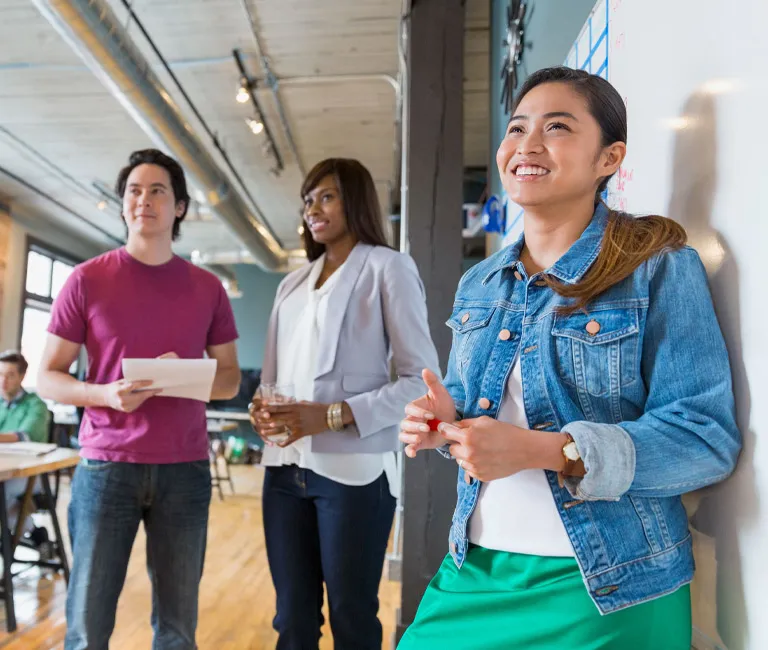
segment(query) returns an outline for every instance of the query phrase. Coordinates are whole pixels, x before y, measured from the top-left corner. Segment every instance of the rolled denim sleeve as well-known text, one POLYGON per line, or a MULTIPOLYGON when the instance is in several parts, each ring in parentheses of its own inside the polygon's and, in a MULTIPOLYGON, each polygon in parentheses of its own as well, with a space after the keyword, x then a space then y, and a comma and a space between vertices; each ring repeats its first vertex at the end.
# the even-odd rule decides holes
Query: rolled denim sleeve
POLYGON ((636 466, 635 446, 630 435, 620 425, 604 424, 588 422, 573 422, 562 429, 572 436, 584 463, 587 473, 584 478, 566 477, 565 486, 573 497, 587 501, 594 500, 617 500, 629 490, 635 474, 636 466))
POLYGON ((563 430, 572 436, 583 459, 587 473, 584 478, 567 478, 566 486, 572 496, 586 500, 616 500, 625 494, 647 497, 666 497, 680 495, 723 480, 733 472, 741 446, 741 435, 736 425, 733 390, 727 350, 714 310, 704 268, 695 250, 685 249, 664 253, 657 258, 650 279, 649 303, 641 360, 642 376, 648 388, 644 412, 637 420, 608 425, 583 421, 569 423, 563 430))

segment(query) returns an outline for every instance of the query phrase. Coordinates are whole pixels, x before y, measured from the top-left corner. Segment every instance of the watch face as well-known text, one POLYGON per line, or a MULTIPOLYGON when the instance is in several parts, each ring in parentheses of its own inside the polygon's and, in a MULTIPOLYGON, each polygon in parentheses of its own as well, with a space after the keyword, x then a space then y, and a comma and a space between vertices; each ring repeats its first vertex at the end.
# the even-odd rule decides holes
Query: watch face
POLYGON ((563 447, 563 453, 569 460, 576 461, 580 459, 580 455, 576 446, 575 442, 570 442, 563 447))

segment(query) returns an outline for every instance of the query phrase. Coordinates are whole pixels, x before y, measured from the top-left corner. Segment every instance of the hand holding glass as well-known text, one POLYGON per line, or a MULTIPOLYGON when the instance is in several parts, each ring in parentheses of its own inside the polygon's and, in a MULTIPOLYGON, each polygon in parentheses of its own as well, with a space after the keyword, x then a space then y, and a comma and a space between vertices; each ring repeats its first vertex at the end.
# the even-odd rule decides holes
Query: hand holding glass
MULTIPOLYGON (((260 385, 256 393, 256 397, 260 399, 262 410, 266 407, 273 406, 292 404, 296 402, 294 395, 293 384, 286 384, 266 383, 260 385)), ((273 420, 274 428, 274 432, 266 438, 272 442, 277 444, 281 443, 290 438, 292 432, 288 426, 278 420, 273 420)))

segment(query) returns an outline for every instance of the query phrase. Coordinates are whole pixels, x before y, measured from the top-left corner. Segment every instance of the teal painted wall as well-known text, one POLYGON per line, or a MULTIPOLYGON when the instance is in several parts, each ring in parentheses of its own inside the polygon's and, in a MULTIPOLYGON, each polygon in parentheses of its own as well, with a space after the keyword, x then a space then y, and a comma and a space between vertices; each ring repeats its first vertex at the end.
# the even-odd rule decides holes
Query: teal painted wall
POLYGON ((231 300, 239 336, 238 345, 238 357, 241 368, 248 369, 261 368, 268 322, 277 288, 284 275, 266 272, 256 265, 241 264, 234 267, 239 288, 243 295, 239 298, 231 300))

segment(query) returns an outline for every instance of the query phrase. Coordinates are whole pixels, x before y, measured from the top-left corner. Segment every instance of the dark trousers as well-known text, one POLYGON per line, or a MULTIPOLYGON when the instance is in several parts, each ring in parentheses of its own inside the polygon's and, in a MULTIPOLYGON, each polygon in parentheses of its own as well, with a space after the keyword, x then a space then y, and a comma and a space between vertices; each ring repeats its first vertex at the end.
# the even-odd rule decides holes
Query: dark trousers
POLYGON ((323 581, 328 591, 330 620, 335 650, 380 650, 382 646, 382 628, 377 616, 379 607, 378 592, 389 535, 396 505, 384 473, 372 483, 364 486, 347 486, 295 466, 267 467, 263 493, 263 514, 268 560, 277 596, 277 612, 273 624, 279 635, 277 650, 317 650, 322 623, 323 581))

